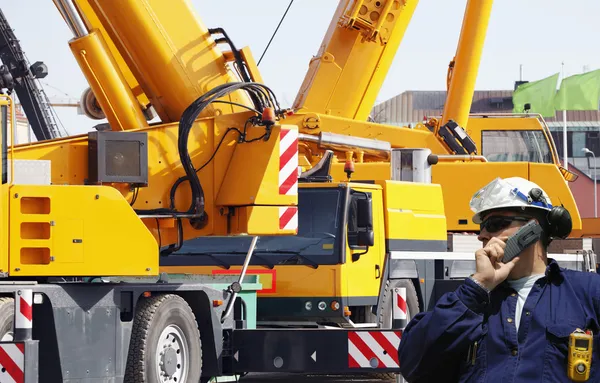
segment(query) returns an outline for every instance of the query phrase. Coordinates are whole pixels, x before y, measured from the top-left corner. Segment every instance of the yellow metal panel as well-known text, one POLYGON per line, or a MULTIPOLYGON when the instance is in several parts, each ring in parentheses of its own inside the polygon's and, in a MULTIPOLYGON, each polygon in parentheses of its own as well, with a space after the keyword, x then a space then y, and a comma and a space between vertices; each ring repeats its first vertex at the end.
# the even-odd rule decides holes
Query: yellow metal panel
POLYGON ((479 226, 472 223, 471 218, 473 214, 469 206, 470 199, 476 191, 497 177, 505 178, 518 176, 528 179, 529 175, 528 163, 524 162, 503 163, 499 162, 481 163, 440 163, 432 166, 432 182, 442 185, 444 202, 447 219, 447 226, 449 231, 479 231, 479 226))
MULTIPOLYGON (((447 240, 447 235, 445 209, 446 202, 442 197, 442 189, 440 185, 434 184, 417 184, 409 182, 395 181, 380 182, 384 187, 385 209, 385 223, 386 239, 434 240, 447 240)), ((444 197, 446 192, 444 189, 444 197)))
MULTIPOLYGON (((355 172, 351 175, 351 180, 386 180, 391 178, 391 168, 389 162, 369 162, 367 163, 355 163, 355 172)), ((331 171, 331 175, 333 178, 334 182, 347 181, 347 176, 344 170, 345 162, 341 162, 332 164, 331 171)))
POLYGON ((340 266, 336 265, 330 266, 320 266, 317 270, 306 266, 293 266, 284 266, 276 267, 277 275, 276 288, 277 290, 275 294, 268 294, 268 296, 287 297, 317 297, 339 296, 342 292, 340 289, 340 266))
MULTIPOLYGON (((273 126, 269 141, 260 140, 247 144, 240 144, 236 146, 224 179, 219 191, 216 203, 223 206, 235 206, 255 204, 262 205, 290 205, 297 204, 298 149, 297 144, 297 127, 293 125, 273 126), (261 169, 264 175, 258 175, 251 169, 261 169)), ((248 128, 248 140, 260 137, 264 134, 264 128, 248 128)))
MULTIPOLYGON (((594 218, 582 218, 582 230, 580 236, 584 237, 588 236, 589 237, 600 237, 600 219, 594 218)), ((574 237, 576 235, 571 235, 574 237)))
MULTIPOLYGON (((341 288, 340 281, 341 265, 323 265, 316 269, 305 266, 284 265, 272 269, 250 266, 247 271, 247 275, 259 275, 259 281, 263 286, 262 290, 258 291, 258 296, 263 297, 331 297, 340 296, 345 293, 341 288)), ((233 266, 227 270, 210 266, 169 266, 160 268, 161 272, 177 274, 211 275, 232 274, 240 275, 241 266, 233 266)))
POLYGON ((113 188, 100 186, 56 186, 13 185, 10 191, 10 276, 135 276, 158 275, 158 247, 156 241, 148 229, 140 220, 119 192, 113 188), (23 223, 47 223, 51 226, 49 238, 42 230, 28 230, 22 233, 23 223), (41 238, 34 238, 36 234, 41 238))

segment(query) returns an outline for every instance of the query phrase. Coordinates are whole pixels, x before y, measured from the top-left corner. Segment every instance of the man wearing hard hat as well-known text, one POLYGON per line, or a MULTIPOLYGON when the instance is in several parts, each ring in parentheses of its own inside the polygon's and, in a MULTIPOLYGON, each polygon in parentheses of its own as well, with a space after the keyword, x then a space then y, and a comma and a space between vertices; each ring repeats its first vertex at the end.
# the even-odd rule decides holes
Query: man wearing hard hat
POLYGON ((431 311, 416 314, 403 333, 399 350, 400 367, 403 377, 410 382, 547 382, 600 381, 600 275, 592 273, 563 269, 552 259, 547 259, 547 246, 553 238, 566 238, 572 229, 571 216, 563 207, 553 206, 547 194, 536 184, 519 177, 503 179, 497 178, 472 196, 470 206, 474 213, 473 222, 480 224, 481 230, 478 238, 484 247, 475 252, 476 270, 459 288, 442 296, 431 311), (503 262, 507 241, 512 236, 513 240, 537 222, 541 237, 508 262, 503 262))

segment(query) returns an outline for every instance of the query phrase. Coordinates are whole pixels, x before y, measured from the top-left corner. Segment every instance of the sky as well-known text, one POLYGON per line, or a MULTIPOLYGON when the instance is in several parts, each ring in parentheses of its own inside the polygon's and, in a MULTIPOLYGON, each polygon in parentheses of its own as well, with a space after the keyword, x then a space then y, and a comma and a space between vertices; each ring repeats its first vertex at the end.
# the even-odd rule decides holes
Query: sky
MULTIPOLYGON (((512 89, 519 77, 522 64, 524 80, 534 81, 562 71, 563 65, 566 76, 600 68, 600 51, 594 45, 600 35, 600 2, 589 0, 498 0, 494 2, 476 84, 477 90, 500 89, 512 89)), ((455 54, 467 0, 420 0, 375 103, 382 102, 407 90, 445 90, 448 64, 455 54)), ((30 62, 43 61, 48 66, 49 75, 41 81, 46 93, 52 100, 77 99, 88 86, 68 46, 72 35, 51 0, 0 0, 0 8, 6 16, 30 62)), ((290 10, 259 67, 265 83, 275 92, 282 106, 291 106, 308 68, 309 61, 317 52, 339 1, 327 0, 294 0, 290 10)), ((189 0, 200 19, 209 27, 223 27, 238 47, 249 46, 256 60, 260 57, 290 0, 189 0)), ((61 122, 70 134, 80 134, 89 131, 98 122, 77 114, 77 108, 55 108, 61 122)))

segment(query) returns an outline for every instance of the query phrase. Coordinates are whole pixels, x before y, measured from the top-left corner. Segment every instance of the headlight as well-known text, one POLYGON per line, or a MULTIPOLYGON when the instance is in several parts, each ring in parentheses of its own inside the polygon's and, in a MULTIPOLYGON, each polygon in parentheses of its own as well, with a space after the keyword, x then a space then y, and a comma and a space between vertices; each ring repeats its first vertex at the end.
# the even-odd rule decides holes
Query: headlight
POLYGON ((308 301, 306 302, 305 303, 305 308, 308 312, 309 311, 312 309, 312 302, 308 301))
POLYGON ((319 310, 324 311, 326 309, 327 305, 324 301, 322 301, 318 303, 318 306, 319 310))

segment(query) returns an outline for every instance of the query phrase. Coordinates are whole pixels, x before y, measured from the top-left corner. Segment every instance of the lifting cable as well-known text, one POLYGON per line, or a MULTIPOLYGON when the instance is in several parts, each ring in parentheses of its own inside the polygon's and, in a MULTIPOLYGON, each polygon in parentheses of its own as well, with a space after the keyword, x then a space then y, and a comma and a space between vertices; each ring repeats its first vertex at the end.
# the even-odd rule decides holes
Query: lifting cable
POLYGON ((291 0, 279 23, 276 28, 260 58, 258 61, 257 66, 258 67, 269 47, 278 30, 287 14, 294 0, 291 0))

